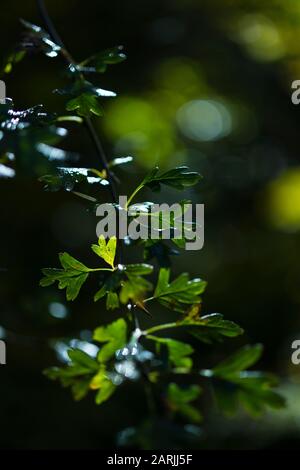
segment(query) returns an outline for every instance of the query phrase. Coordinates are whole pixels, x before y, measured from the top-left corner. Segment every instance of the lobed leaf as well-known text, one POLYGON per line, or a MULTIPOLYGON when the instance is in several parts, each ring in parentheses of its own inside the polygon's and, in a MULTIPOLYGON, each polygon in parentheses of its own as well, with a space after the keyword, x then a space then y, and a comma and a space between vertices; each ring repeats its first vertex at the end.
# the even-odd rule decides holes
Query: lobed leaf
POLYGON ((160 268, 159 276, 153 298, 158 300, 162 305, 179 312, 185 312, 188 305, 193 305, 201 302, 200 294, 204 293, 207 283, 199 278, 189 280, 188 274, 183 273, 176 279, 169 284, 170 270, 166 268, 160 268))
POLYGON ((94 244, 92 246, 92 250, 101 258, 108 264, 113 268, 114 268, 114 262, 116 253, 117 243, 117 238, 114 236, 110 238, 107 243, 104 236, 102 235, 101 234, 98 240, 98 245, 94 244))
POLYGON ((127 327, 126 323, 124 319, 121 318, 108 325, 98 328, 94 331, 93 338, 95 341, 102 342, 106 343, 100 350, 98 354, 98 359, 101 363, 106 362, 113 357, 117 350, 122 348, 126 344, 127 336, 127 327))
POLYGON ((173 412, 178 413, 189 420, 197 423, 202 421, 202 416, 199 410, 195 407, 190 404, 190 403, 198 398, 201 393, 201 388, 197 385, 192 385, 188 387, 182 388, 174 383, 170 383, 168 387, 167 394, 167 400, 170 407, 173 412))
POLYGON ((157 167, 152 170, 145 178, 142 183, 142 185, 150 187, 153 190, 159 190, 161 184, 163 184, 174 188, 180 190, 190 187, 198 183, 202 176, 199 173, 190 171, 188 167, 184 166, 180 166, 168 171, 159 174, 159 168, 157 167))

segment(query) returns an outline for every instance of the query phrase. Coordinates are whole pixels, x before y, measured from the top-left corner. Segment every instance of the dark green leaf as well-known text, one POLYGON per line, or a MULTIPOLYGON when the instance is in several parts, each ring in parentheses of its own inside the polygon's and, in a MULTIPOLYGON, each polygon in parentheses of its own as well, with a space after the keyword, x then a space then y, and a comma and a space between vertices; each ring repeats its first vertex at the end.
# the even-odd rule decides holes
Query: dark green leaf
POLYGON ((144 245, 144 257, 145 261, 149 261, 153 258, 156 258, 160 266, 166 268, 170 267, 171 263, 170 256, 180 254, 177 250, 170 248, 167 244, 162 241, 158 241, 149 239, 150 240, 145 240, 144 245))
POLYGON ((115 97, 116 93, 112 91, 103 89, 94 85, 90 82, 86 80, 81 80, 76 80, 76 81, 62 89, 57 89, 53 92, 60 95, 70 95, 74 97, 77 97, 84 94, 96 97, 115 97))
POLYGON ((87 93, 83 93, 77 97, 67 102, 66 108, 68 111, 72 111, 76 110, 79 116, 88 117, 92 114, 99 116, 103 116, 103 111, 101 106, 98 102, 96 97, 87 93))
POLYGON ((129 301, 132 300, 134 304, 138 304, 142 306, 142 303, 145 298, 146 293, 152 289, 152 284, 148 281, 142 277, 138 275, 133 275, 126 272, 127 280, 122 282, 122 285, 120 293, 120 301, 124 304, 128 304, 129 301))
POLYGON ((117 293, 111 291, 107 293, 106 304, 107 311, 108 310, 113 310, 119 307, 119 298, 117 293))
POLYGON ((260 344, 252 346, 245 346, 230 357, 216 366, 214 369, 200 371, 203 376, 211 378, 218 404, 225 414, 231 414, 236 411, 238 403, 242 404, 247 411, 254 417, 258 416, 268 407, 277 409, 282 408, 285 404, 284 398, 279 394, 273 391, 271 388, 277 385, 277 380, 273 375, 260 372, 244 370, 248 367, 251 366, 260 358, 262 352, 262 348, 260 344))
POLYGON ((197 278, 190 281, 187 273, 183 273, 176 279, 170 283, 169 282, 170 270, 165 268, 161 268, 159 274, 157 285, 153 297, 159 301, 163 305, 176 311, 183 312, 187 310, 188 305, 196 304, 201 302, 200 294, 204 292, 207 282, 197 278))
POLYGON ((48 190, 56 191, 62 188, 68 191, 72 191, 77 184, 84 182, 90 184, 99 184, 103 186, 109 185, 108 180, 93 175, 93 169, 85 168, 78 168, 58 167, 55 175, 44 175, 38 179, 45 184, 45 189, 48 190))
POLYGON ((263 351, 263 347, 260 343, 252 346, 247 345, 225 360, 217 365, 213 370, 216 375, 221 376, 225 376, 232 373, 242 371, 256 363, 260 358, 263 351))
POLYGON ((121 62, 126 59, 126 55, 122 51, 124 46, 117 46, 112 48, 105 50, 87 59, 80 64, 80 69, 88 71, 93 72, 93 71, 102 73, 106 71, 107 65, 116 64, 121 62), (87 66, 90 68, 86 69, 86 67, 87 66))
POLYGON ((197 385, 192 385, 189 387, 181 388, 174 383, 170 383, 168 387, 167 398, 170 407, 172 411, 179 413, 189 420, 193 422, 198 422, 202 421, 202 416, 198 409, 191 405, 190 402, 197 399, 201 393, 201 388, 197 385))
POLYGON ((146 177, 143 181, 141 185, 147 186, 154 190, 160 189, 160 185, 163 184, 172 187, 176 189, 182 190, 197 184, 201 177, 199 173, 189 171, 188 167, 184 166, 181 166, 160 174, 158 167, 152 170, 146 177))
POLYGON ((226 337, 235 337, 240 335, 244 333, 243 329, 235 323, 231 321, 224 319, 222 314, 216 313, 201 317, 195 321, 192 319, 187 318, 183 320, 183 324, 190 325, 191 327, 191 334, 200 340, 206 343, 210 343, 213 341, 222 341, 226 337))
POLYGON ((169 358, 171 362, 176 368, 189 370, 192 366, 192 359, 188 356, 192 354, 194 350, 191 345, 183 342, 168 338, 164 338, 156 337, 151 335, 147 337, 160 344, 166 345, 168 349, 169 354, 169 358))

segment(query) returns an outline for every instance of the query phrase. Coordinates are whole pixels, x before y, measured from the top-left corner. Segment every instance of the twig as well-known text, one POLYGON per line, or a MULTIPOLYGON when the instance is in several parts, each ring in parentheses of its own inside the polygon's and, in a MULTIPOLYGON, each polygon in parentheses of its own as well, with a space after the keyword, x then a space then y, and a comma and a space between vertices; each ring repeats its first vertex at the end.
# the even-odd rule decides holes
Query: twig
MULTIPOLYGON (((87 129, 96 149, 99 158, 101 162, 102 168, 106 170, 107 177, 110 183, 110 190, 113 201, 117 204, 117 192, 115 187, 113 175, 111 174, 107 159, 102 145, 98 135, 97 134, 91 119, 88 117, 83 118, 87 128, 87 129)), ((49 15, 43 0, 37 0, 38 6, 39 11, 44 24, 53 41, 61 47, 61 52, 68 65, 77 65, 72 56, 66 48, 65 45, 57 31, 49 15)))
MULTIPOLYGON (((95 147, 103 168, 106 170, 107 176, 110 183, 110 191, 114 202, 117 203, 117 192, 114 184, 113 175, 111 174, 107 159, 102 145, 98 135, 90 118, 91 117, 85 117, 84 121, 95 147)), ((74 65, 76 69, 76 63, 72 56, 66 48, 51 19, 46 8, 43 0, 37 0, 40 14, 47 30, 54 42, 61 47, 61 52, 68 65, 74 65)), ((145 370, 145 390, 149 408, 152 413, 155 414, 156 410, 154 394, 152 389, 152 385, 145 370)), ((140 329, 137 315, 133 307, 133 318, 134 324, 133 329, 140 329)), ((122 263, 122 246, 120 246, 120 263, 122 263)), ((83 73, 79 72, 78 73, 83 77, 83 73)))

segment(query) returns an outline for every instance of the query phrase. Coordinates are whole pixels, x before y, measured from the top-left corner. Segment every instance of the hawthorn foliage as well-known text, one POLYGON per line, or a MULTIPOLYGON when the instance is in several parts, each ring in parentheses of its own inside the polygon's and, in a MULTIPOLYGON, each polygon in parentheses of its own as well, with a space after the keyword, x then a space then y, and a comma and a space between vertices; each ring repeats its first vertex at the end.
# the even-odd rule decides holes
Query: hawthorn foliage
MULTIPOLYGON (((211 389, 218 404, 225 414, 231 415, 241 406, 256 418, 268 407, 279 408, 284 406, 284 399, 274 389, 278 380, 271 374, 251 369, 262 356, 261 344, 247 345, 211 368, 207 368, 193 359, 195 339, 211 345, 243 334, 242 328, 219 313, 202 315, 202 297, 206 288, 206 282, 200 278, 191 279, 187 272, 173 277, 170 256, 185 247, 185 239, 173 238, 168 244, 162 239, 133 241, 129 238, 124 242, 113 237, 107 240, 101 235, 91 247, 95 261, 92 267, 66 253, 59 253, 59 268, 44 268, 40 286, 46 287, 56 283, 59 289, 65 290, 67 301, 75 301, 83 285, 91 275, 99 278, 99 290, 90 293, 95 302, 104 302, 107 310, 116 310, 118 319, 108 324, 101 324, 93 333, 93 344, 99 347, 95 358, 78 348, 69 348, 67 365, 49 368, 44 372, 50 379, 59 381, 64 387, 69 387, 76 401, 93 392, 98 405, 113 398, 114 393, 127 381, 142 382, 145 388, 151 414, 161 410, 170 420, 178 418, 180 423, 200 423, 203 419, 199 399, 205 387, 211 389), (126 246, 135 242, 141 250, 141 261, 136 264, 126 264, 126 246), (158 304, 173 312, 174 320, 169 323, 159 323, 156 315, 152 315, 158 304), (140 328, 140 316, 150 314, 154 325, 147 329, 140 328), (174 338, 174 331, 190 335, 192 344, 174 338)), ((65 102, 66 113, 62 115, 50 114, 40 105, 24 110, 16 110, 11 99, 0 105, 0 156, 0 175, 5 178, 27 175, 35 175, 46 189, 52 191, 69 191, 83 198, 95 208, 101 201, 101 191, 110 191, 112 203, 116 208, 117 194, 115 173, 120 165, 130 164, 132 158, 128 156, 107 160, 93 124, 93 119, 103 116, 104 100, 117 96, 114 91, 103 89, 97 84, 108 67, 123 62, 126 58, 121 45, 102 51, 80 62, 75 61, 63 44, 43 7, 46 29, 22 20, 25 31, 22 41, 6 60, 4 72, 9 74, 17 63, 32 52, 40 52, 52 59, 62 60, 66 79, 66 87, 54 90, 65 102), (63 122, 87 126, 99 156, 99 168, 74 167, 68 166, 74 155, 57 146, 67 134, 63 122), (96 187, 99 198, 93 196, 96 187)), ((131 220, 142 213, 148 216, 152 201, 137 200, 145 186, 156 192, 166 185, 181 192, 199 183, 200 175, 184 166, 164 171, 155 168, 139 183, 128 198, 127 213, 131 220)))

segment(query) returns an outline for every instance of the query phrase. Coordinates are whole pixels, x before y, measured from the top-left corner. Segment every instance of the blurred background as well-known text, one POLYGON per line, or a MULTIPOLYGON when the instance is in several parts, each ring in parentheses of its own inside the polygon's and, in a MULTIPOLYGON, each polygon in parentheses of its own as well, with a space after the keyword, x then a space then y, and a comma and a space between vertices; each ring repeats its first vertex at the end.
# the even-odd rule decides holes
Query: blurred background
MULTIPOLYGON (((206 313, 220 312, 246 329, 245 337, 211 347, 198 346, 200 363, 206 368, 246 341, 265 343, 265 353, 259 367, 281 375, 281 391, 287 398, 287 408, 254 421, 241 412, 234 418, 225 420, 208 396, 204 402, 205 421, 200 434, 194 433, 193 446, 199 448, 298 448, 300 440, 300 367, 291 364, 291 342, 300 338, 300 167, 299 145, 300 108, 291 103, 291 82, 300 78, 300 3, 292 0, 162 0, 98 1, 94 0, 59 2, 48 0, 47 6, 60 34, 76 59, 81 60, 100 50, 120 44, 124 45, 129 60, 111 68, 98 80, 101 87, 115 90, 120 97, 104 102, 105 117, 95 120, 109 158, 134 155, 134 163, 119 170, 121 195, 132 191, 145 172, 156 164, 166 168, 184 163, 203 174, 202 182, 185 196, 205 206, 205 246, 200 252, 188 252, 175 260, 175 274, 186 270, 209 281, 202 310, 206 313)), ((126 441, 122 429, 139 425, 146 410, 144 392, 133 384, 118 392, 110 402, 96 408, 92 396, 74 404, 69 392, 43 377, 42 369, 65 359, 66 345, 70 340, 84 347, 93 328, 116 317, 116 313, 106 313, 102 303, 94 304, 89 291, 97 285, 88 284, 75 302, 67 304, 63 293, 54 288, 41 289, 38 285, 41 267, 58 266, 57 252, 67 251, 87 264, 92 256, 88 246, 95 241, 96 220, 81 200, 66 192, 44 192, 35 179, 23 181, 1 180, 0 193, 2 226, 0 236, 0 337, 7 342, 7 365, 0 368, 1 448, 111 448, 126 441)), ((30 55, 6 77, 7 92, 19 110, 43 102, 49 111, 62 112, 64 100, 50 91, 65 84, 61 63, 39 55, 30 55)), ((3 0, 0 35, 2 59, 18 42, 21 32, 19 17, 40 24, 35 1, 3 0)), ((97 157, 83 128, 71 126, 69 136, 63 143, 63 148, 80 153, 79 166, 97 166, 97 157)), ((180 200, 177 191, 164 190, 164 200, 180 200)), ((136 261, 140 253, 129 249, 128 261, 136 261)), ((156 309, 157 321, 173 316, 156 309)), ((147 191, 139 200, 147 200, 147 191)))

